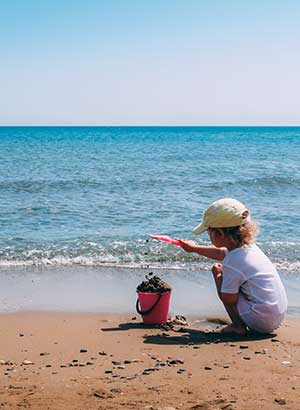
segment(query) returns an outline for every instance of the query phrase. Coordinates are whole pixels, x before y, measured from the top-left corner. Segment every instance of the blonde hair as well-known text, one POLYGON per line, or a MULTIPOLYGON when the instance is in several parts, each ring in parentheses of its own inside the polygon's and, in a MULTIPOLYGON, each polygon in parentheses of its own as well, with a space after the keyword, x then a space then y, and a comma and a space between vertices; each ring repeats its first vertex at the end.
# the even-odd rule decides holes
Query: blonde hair
POLYGON ((256 236, 259 230, 257 223, 252 221, 239 226, 234 227, 218 228, 208 228, 212 231, 219 233, 219 231, 223 231, 225 236, 230 237, 230 238, 236 247, 241 247, 255 242, 256 236))

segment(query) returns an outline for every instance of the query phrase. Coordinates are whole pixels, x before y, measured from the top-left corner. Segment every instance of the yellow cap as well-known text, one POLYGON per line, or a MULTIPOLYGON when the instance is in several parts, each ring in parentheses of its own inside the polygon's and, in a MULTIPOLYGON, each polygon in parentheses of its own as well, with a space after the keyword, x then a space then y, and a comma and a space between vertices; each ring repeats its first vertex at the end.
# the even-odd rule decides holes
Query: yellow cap
POLYGON ((212 203, 206 210, 203 215, 203 220, 198 226, 193 229, 193 234, 201 234, 209 228, 220 228, 240 226, 244 224, 249 221, 249 212, 245 206, 240 202, 234 199, 228 198, 223 198, 212 203))

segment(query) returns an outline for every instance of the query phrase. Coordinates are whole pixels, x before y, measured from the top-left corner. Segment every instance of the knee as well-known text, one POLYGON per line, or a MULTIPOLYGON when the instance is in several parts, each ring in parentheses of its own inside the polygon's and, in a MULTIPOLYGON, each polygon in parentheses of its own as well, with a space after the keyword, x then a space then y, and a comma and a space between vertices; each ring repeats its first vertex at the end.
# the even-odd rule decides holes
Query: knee
POLYGON ((212 267, 212 272, 215 277, 221 276, 222 274, 222 264, 220 263, 215 263, 212 267))

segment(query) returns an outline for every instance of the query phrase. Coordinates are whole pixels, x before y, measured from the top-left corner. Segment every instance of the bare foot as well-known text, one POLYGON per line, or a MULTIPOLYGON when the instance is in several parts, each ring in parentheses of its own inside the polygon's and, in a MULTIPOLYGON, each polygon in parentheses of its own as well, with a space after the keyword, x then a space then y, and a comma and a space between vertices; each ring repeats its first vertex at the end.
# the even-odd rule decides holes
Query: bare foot
POLYGON ((246 332, 246 328, 244 326, 240 326, 232 324, 225 327, 221 330, 223 334, 224 333, 227 334, 231 334, 244 335, 246 332))

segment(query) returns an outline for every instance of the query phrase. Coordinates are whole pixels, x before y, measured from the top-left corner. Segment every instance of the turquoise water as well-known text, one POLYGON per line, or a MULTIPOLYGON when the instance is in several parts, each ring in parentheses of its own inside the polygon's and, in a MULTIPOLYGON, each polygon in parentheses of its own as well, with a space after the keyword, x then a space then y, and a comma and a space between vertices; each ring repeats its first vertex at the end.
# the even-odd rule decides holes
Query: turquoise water
MULTIPOLYGON (((300 164, 300 128, 236 127, 0 127, 0 267, 3 275, 21 268, 22 277, 38 267, 41 276, 52 271, 45 268, 76 267, 152 269, 163 269, 188 272, 189 278, 197 278, 209 271, 211 262, 199 257, 187 254, 175 247, 149 240, 147 233, 166 233, 177 237, 192 238, 191 230, 200 221, 203 210, 213 201, 221 197, 234 197, 245 203, 260 226, 259 244, 274 262, 283 278, 298 277, 300 269, 300 164)), ((204 235, 196 240, 207 242, 208 238, 204 235)))

